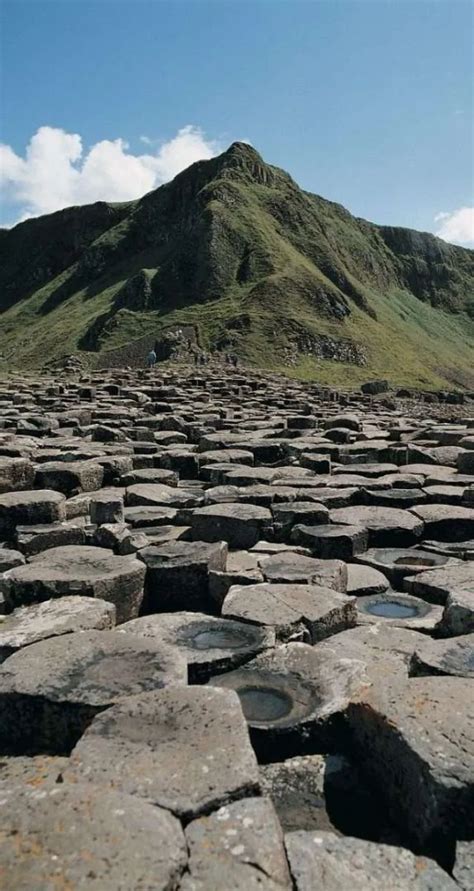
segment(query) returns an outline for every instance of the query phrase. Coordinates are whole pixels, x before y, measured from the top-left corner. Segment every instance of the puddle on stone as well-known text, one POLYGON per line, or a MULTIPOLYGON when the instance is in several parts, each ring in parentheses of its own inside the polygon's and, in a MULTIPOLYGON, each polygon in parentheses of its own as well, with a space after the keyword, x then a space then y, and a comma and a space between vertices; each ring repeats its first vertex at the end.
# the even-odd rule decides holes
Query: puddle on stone
POLYGON ((386 601, 376 601, 368 604, 364 607, 365 611, 373 615, 384 618, 404 619, 413 618, 418 615, 418 609, 414 606, 407 605, 397 601, 386 601))
POLYGON ((188 640, 189 645, 197 649, 210 649, 219 648, 226 649, 239 648, 251 644, 252 642, 251 636, 236 630, 221 628, 209 628, 200 631, 188 640))
POLYGON ((250 722, 257 722, 259 723, 276 721, 290 714, 293 707, 292 699, 282 690, 271 688, 252 686, 242 687, 237 690, 245 717, 250 722))
POLYGON ((393 565, 400 566, 405 566, 409 567, 411 566, 419 568, 431 568, 437 565, 437 561, 428 559, 424 557, 410 557, 399 557, 393 561, 393 565))

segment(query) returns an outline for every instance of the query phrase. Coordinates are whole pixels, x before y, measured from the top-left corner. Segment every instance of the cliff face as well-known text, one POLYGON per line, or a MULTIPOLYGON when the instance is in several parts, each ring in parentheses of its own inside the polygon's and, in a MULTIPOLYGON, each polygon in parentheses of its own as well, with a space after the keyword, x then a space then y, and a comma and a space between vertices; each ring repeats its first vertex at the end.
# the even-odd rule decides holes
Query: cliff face
POLYGON ((471 312, 474 277, 474 252, 448 245, 428 234, 377 225, 355 218, 341 206, 301 190, 286 172, 266 164, 252 147, 236 142, 222 156, 192 165, 171 182, 136 201, 118 205, 98 204, 66 210, 21 224, 0 235, 0 299, 2 328, 17 338, 27 317, 30 326, 49 317, 53 327, 58 325, 70 346, 91 350, 107 349, 177 318, 197 324, 205 346, 232 347, 249 360, 258 361, 258 347, 272 348, 276 358, 306 352, 297 346, 314 336, 353 342, 354 350, 336 348, 326 359, 348 364, 341 356, 364 355, 371 366, 371 335, 378 324, 389 337, 390 313, 396 312, 416 317, 416 304, 451 314, 454 325, 471 312))

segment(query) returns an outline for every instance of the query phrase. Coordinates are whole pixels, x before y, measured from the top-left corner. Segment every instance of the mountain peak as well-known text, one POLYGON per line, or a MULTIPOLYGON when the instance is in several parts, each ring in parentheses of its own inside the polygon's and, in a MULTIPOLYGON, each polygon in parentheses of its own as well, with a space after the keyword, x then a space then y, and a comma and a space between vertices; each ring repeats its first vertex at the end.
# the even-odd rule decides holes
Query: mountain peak
POLYGON ((271 166, 267 165, 259 153, 251 144, 244 142, 237 141, 232 143, 226 151, 216 158, 217 165, 221 175, 233 177, 237 174, 237 176, 267 185, 271 184, 274 178, 274 172, 271 166))
POLYGON ((249 143, 235 140, 223 154, 223 156, 234 157, 236 156, 241 157, 250 158, 263 164, 264 162, 262 158, 255 148, 249 143))

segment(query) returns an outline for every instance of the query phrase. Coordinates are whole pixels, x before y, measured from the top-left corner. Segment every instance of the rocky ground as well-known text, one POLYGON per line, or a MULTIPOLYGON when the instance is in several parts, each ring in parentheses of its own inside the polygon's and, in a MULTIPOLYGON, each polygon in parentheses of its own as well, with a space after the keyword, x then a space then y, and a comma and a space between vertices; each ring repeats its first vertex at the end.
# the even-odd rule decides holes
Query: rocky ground
POLYGON ((467 889, 474 888, 474 752, 472 680, 474 669, 474 402, 454 405, 339 393, 238 369, 169 368, 165 371, 65 371, 49 377, 5 380, 0 388, 0 885, 19 891, 62 889, 220 891, 467 889))

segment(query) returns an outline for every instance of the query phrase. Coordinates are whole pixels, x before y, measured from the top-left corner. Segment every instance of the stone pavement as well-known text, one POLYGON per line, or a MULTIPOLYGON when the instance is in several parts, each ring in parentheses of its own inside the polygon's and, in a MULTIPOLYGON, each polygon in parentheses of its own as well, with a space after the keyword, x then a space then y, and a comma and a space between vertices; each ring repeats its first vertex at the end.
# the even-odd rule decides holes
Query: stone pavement
POLYGON ((173 366, 148 372, 127 369, 50 377, 11 378, 0 383, 0 885, 21 891, 63 889, 198 891, 341 891, 345 889, 472 889, 474 885, 474 400, 457 404, 348 393, 245 370, 212 366, 195 369, 173 366))

